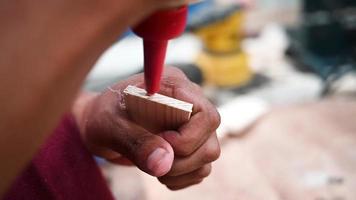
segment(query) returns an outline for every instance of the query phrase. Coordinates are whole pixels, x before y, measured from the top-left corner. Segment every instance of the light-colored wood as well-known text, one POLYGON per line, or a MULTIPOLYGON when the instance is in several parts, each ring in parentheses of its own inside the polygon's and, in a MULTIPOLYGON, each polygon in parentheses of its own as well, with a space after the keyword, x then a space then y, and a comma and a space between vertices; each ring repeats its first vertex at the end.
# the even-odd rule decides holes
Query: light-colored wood
POLYGON ((129 85, 124 91, 124 95, 126 110, 131 119, 140 125, 148 130, 155 132, 159 132, 165 130, 175 130, 188 121, 189 121, 192 112, 193 104, 189 103, 156 93, 155 95, 148 96, 145 90, 134 86, 129 85))

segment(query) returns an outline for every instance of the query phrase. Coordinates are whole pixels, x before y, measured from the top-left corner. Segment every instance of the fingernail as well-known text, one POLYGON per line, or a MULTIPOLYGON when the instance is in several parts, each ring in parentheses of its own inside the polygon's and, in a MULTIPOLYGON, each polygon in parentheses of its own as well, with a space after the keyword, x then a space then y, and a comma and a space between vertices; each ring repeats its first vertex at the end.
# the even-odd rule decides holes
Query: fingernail
POLYGON ((151 172, 152 175, 158 177, 165 175, 170 170, 172 163, 173 158, 170 158, 173 156, 169 154, 169 152, 162 148, 158 148, 152 152, 148 157, 147 162, 147 167, 151 172))

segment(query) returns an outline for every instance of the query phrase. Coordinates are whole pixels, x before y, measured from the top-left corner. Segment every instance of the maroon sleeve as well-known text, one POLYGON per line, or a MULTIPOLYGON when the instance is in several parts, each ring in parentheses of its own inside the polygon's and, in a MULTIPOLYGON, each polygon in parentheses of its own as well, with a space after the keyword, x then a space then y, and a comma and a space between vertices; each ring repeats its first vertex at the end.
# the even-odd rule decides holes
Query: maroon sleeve
POLYGON ((81 141, 78 129, 75 124, 74 119, 71 115, 66 115, 60 124, 42 147, 32 161, 21 174, 17 178, 5 196, 3 200, 18 200, 23 199, 30 200, 55 199, 62 200, 96 199, 105 200, 113 198, 102 175, 91 154, 86 149, 81 141))

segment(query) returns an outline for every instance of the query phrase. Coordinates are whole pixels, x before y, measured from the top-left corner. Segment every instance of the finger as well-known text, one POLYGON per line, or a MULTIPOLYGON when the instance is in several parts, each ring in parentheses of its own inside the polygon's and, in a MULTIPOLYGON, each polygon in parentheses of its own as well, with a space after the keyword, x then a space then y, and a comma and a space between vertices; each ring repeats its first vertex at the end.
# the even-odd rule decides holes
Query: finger
POLYGON ((175 191, 183 189, 191 186, 196 185, 202 182, 204 180, 196 180, 198 181, 193 181, 190 183, 186 185, 176 186, 167 186, 167 188, 173 191, 175 191))
POLYGON ((173 147, 176 155, 187 156, 194 152, 198 148, 207 140, 211 133, 216 130, 220 123, 220 116, 216 109, 209 101, 202 97, 203 95, 200 89, 189 81, 182 80, 185 76, 181 74, 180 70, 172 68, 166 72, 167 77, 164 77, 162 80, 160 93, 177 98, 178 99, 189 102, 193 104, 193 112, 190 121, 178 129, 179 134, 176 132, 169 131, 161 134, 173 147))
POLYGON ((184 80, 188 80, 187 76, 185 74, 182 70, 176 67, 172 66, 166 66, 164 69, 164 71, 162 75, 162 79, 169 78, 167 77, 172 77, 179 78, 184 80))
MULTIPOLYGON (((162 88, 166 87, 165 82, 169 82, 167 84, 172 86, 173 87, 174 86, 176 81, 181 82, 183 81, 181 80, 187 80, 183 82, 187 82, 188 78, 186 76, 183 71, 175 67, 167 66, 166 66, 162 75, 162 81, 161 79, 162 84, 162 88)), ((143 73, 139 73, 132 76, 112 86, 111 88, 118 91, 121 91, 120 87, 121 88, 125 88, 129 85, 133 85, 137 87, 144 88, 145 88, 144 79, 144 75, 143 73)), ((167 94, 167 91, 163 91, 163 94, 167 94)), ((168 89, 172 89, 171 87, 168 89)), ((169 95, 167 96, 171 96, 173 95, 169 95)))
POLYGON ((152 175, 157 177, 162 176, 167 173, 170 169, 173 163, 174 155, 172 147, 162 138, 149 132, 137 125, 131 122, 126 120, 120 119, 116 126, 113 126, 113 132, 110 145, 111 149, 121 154, 137 165, 140 169, 152 175))
POLYGON ((179 158, 176 157, 173 163, 171 170, 165 175, 170 176, 179 176, 193 171, 200 168, 205 165, 214 161, 220 156, 220 147, 217 138, 216 134, 215 133, 210 136, 210 137, 205 144, 201 146, 198 150, 191 155, 187 157, 179 158))
POLYGON ((177 132, 173 131, 168 131, 161 133, 162 137, 169 142, 172 146, 174 150, 176 155, 183 156, 188 156, 191 154, 203 144, 205 143, 210 136, 216 129, 219 123, 220 118, 214 108, 211 113, 207 112, 198 112, 197 114, 193 115, 189 122, 180 127, 177 132))
MULTIPOLYGON (((161 81, 161 85, 159 93, 160 93, 164 95, 169 96, 182 100, 193 103, 197 103, 201 100, 202 100, 201 96, 204 96, 200 87, 196 87, 195 84, 190 81, 189 80, 182 70, 179 69, 175 67, 166 67, 162 76, 161 81)), ((196 109, 196 111, 201 110, 196 108, 198 108, 202 107, 197 105, 198 106, 194 106, 196 109)))
POLYGON ((173 177, 175 176, 164 176, 159 178, 159 181, 163 184, 170 188, 181 188, 189 186, 200 182, 211 173, 211 164, 208 164, 190 173, 184 175, 173 177))

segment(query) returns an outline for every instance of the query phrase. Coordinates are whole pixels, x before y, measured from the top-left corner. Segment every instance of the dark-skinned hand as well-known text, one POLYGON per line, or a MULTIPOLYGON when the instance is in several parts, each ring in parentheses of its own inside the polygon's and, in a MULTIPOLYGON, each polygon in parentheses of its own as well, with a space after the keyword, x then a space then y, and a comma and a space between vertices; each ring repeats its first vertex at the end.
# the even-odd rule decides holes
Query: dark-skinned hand
POLYGON ((82 115, 77 119, 82 135, 84 142, 92 153, 107 159, 112 162, 122 164, 128 164, 132 163, 145 172, 153 176, 158 177, 158 180, 172 190, 178 190, 199 183, 211 173, 211 163, 219 157, 220 149, 216 133, 216 130, 220 122, 220 116, 215 108, 204 96, 199 86, 189 81, 183 73, 176 68, 168 67, 165 70, 161 83, 161 89, 159 93, 192 103, 194 105, 191 120, 176 130, 168 130, 155 134, 150 132, 131 121, 126 112, 123 100, 123 90, 129 85, 134 85, 140 87, 144 86, 143 74, 136 75, 109 88, 101 94, 93 95, 83 108, 82 115))

